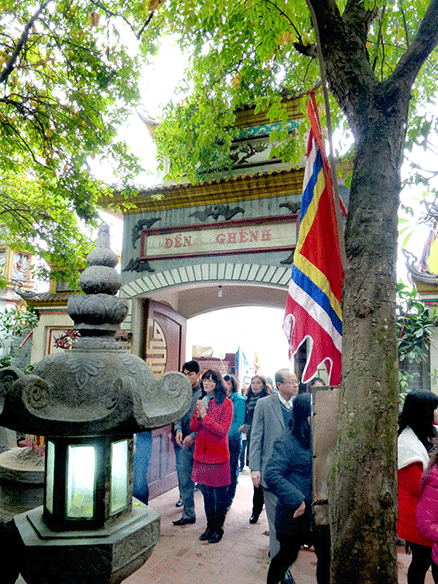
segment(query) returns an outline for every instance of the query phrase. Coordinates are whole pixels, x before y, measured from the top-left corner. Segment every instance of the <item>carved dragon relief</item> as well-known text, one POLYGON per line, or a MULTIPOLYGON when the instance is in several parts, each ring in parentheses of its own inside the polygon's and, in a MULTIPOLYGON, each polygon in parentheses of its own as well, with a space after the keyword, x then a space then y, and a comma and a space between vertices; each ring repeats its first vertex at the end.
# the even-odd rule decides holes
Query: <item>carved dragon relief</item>
MULTIPOLYGON (((132 243, 134 250, 136 247, 136 243, 140 237, 142 231, 146 229, 150 229, 156 222, 161 220, 160 216, 148 219, 139 219, 132 229, 131 236, 132 234, 132 243)), ((126 266, 122 270, 122 272, 135 271, 139 273, 146 271, 149 272, 153 272, 155 271, 150 265, 147 259, 131 258, 126 266)))
POLYGON ((231 219, 237 214, 240 213, 245 213, 245 209, 241 207, 234 207, 232 208, 228 205, 220 204, 218 205, 212 205, 208 206, 202 211, 196 211, 190 214, 189 217, 194 217, 202 222, 206 222, 209 217, 213 217, 214 221, 218 221, 219 217, 223 216, 226 222, 231 219))

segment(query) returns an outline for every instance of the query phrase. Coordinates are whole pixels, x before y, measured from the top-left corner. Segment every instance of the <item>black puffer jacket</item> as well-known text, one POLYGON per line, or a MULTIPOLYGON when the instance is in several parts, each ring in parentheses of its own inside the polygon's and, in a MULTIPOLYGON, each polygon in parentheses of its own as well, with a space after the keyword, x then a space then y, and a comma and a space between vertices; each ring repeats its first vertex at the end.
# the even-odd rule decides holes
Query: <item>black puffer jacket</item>
POLYGON ((289 535, 297 535, 297 530, 310 529, 310 510, 312 491, 312 456, 310 434, 310 428, 307 419, 310 414, 310 394, 303 394, 296 397, 293 404, 293 418, 291 430, 286 430, 279 439, 275 442, 272 456, 267 465, 264 477, 269 490, 275 494, 278 498, 276 517, 276 529, 278 533, 289 535), (297 519, 293 519, 293 514, 303 501, 306 503, 306 512, 304 517, 297 519))

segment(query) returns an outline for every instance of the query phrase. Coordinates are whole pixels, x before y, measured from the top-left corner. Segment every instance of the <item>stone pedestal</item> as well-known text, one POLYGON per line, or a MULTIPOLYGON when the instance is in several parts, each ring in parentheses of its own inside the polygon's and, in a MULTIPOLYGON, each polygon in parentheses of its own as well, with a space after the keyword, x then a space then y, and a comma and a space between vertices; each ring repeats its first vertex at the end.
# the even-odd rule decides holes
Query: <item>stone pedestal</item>
POLYGON ((19 566, 21 555, 21 545, 13 521, 14 516, 40 506, 43 502, 44 486, 44 458, 40 456, 30 448, 21 448, 15 447, 0 454, 0 555, 1 575, 0 580, 2 584, 14 584, 19 574, 19 566))
POLYGON ((93 531, 55 532, 49 529, 42 519, 42 507, 16 516, 14 520, 23 544, 23 555, 20 568, 21 574, 27 584, 119 584, 131 574, 142 566, 149 557, 159 539, 160 531, 160 519, 157 513, 135 499, 131 516, 121 520, 110 527, 93 531))
POLYGON ((22 448, 16 447, 0 454, 0 521, 5 524, 16 515, 40 506, 43 502, 44 488, 44 457, 41 457, 30 448, 22 448))

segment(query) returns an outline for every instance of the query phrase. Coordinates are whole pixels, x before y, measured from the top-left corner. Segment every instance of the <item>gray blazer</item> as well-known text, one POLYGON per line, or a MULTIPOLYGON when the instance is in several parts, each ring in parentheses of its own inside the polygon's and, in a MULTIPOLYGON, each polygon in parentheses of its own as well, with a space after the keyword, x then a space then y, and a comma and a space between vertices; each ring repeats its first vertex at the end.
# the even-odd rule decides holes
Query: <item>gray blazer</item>
POLYGON ((255 409, 251 432, 249 459, 249 466, 252 471, 261 471, 261 484, 265 489, 267 486, 264 480, 264 474, 265 468, 272 454, 275 441, 281 436, 285 429, 285 425, 282 410, 283 407, 276 392, 258 400, 255 409))

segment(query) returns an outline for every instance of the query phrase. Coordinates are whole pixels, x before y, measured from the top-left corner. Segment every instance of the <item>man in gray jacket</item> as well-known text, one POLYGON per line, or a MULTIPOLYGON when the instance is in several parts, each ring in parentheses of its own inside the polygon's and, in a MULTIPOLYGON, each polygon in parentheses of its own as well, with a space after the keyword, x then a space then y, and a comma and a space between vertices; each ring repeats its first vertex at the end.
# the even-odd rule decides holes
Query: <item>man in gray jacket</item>
POLYGON ((270 544, 270 558, 275 557, 279 551, 280 546, 276 537, 275 520, 277 497, 268 490, 264 477, 265 468, 272 455, 274 443, 288 426, 293 404, 293 397, 298 394, 298 382, 297 377, 291 369, 281 369, 275 373, 275 382, 278 392, 258 400, 255 410, 251 431, 249 462, 252 481, 255 487, 261 485, 263 489, 265 508, 269 526, 270 544))
POLYGON ((196 519, 194 497, 194 483, 191 478, 193 465, 194 443, 196 434, 191 432, 190 423, 194 413, 197 400, 201 398, 202 390, 199 384, 200 370, 200 364, 196 361, 192 360, 185 363, 182 368, 182 372, 189 380, 192 386, 193 391, 191 405, 188 411, 181 419, 174 423, 175 444, 181 449, 177 458, 177 470, 180 494, 183 505, 183 510, 182 517, 178 520, 172 522, 175 525, 181 526, 195 523, 196 519))

